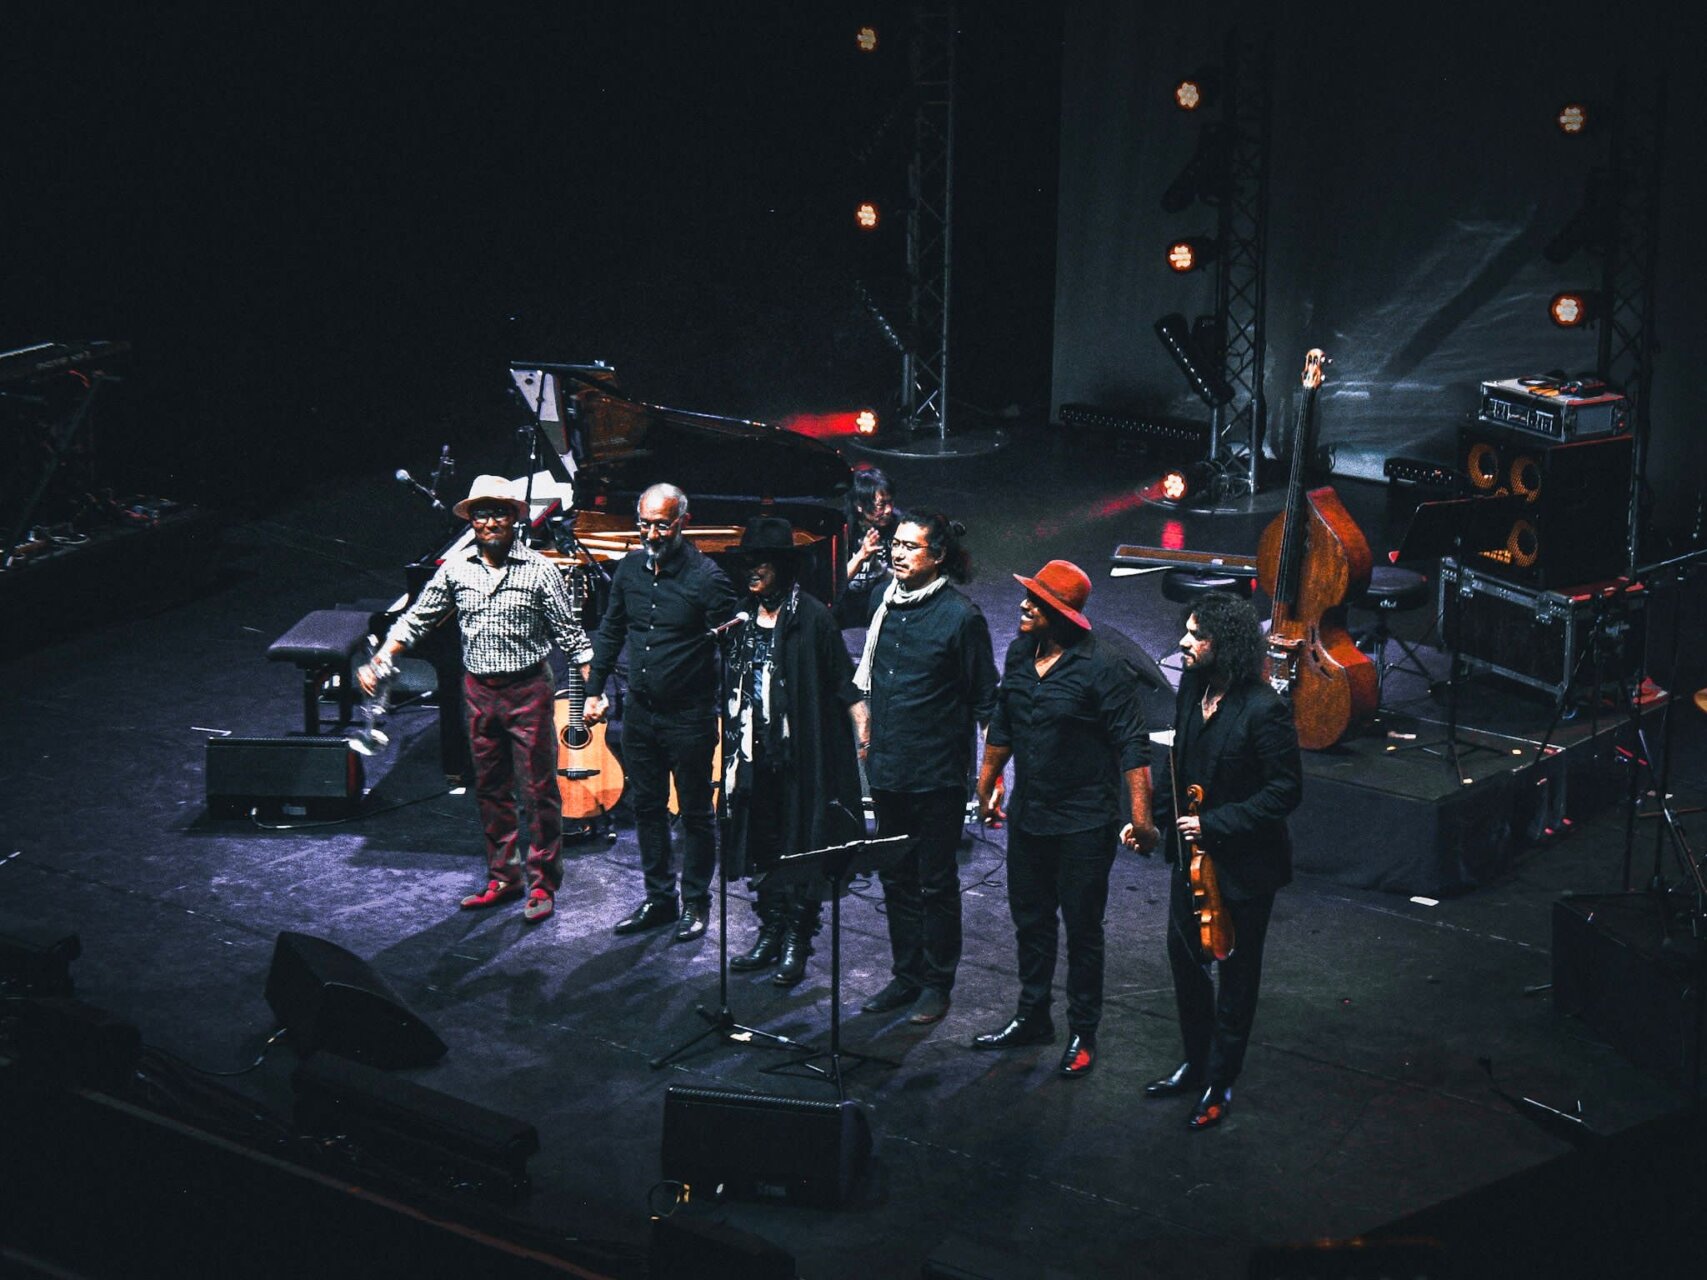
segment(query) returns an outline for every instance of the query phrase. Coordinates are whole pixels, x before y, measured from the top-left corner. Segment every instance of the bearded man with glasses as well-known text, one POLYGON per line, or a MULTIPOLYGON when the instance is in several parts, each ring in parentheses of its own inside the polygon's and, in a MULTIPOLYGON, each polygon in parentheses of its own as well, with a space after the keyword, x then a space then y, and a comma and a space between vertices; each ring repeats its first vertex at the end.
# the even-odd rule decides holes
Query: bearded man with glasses
POLYGON ((550 917, 561 880, 561 816, 551 670, 546 660, 552 642, 585 673, 593 650, 575 615, 561 572, 516 534, 530 512, 502 477, 485 474, 475 479, 468 497, 453 512, 473 525, 473 545, 450 554, 411 606, 394 624, 373 660, 357 671, 358 682, 370 696, 393 668, 394 659, 454 612, 458 615, 464 668, 464 696, 488 866, 487 887, 460 900, 463 909, 485 908, 527 894, 523 917, 532 924, 550 917), (521 851, 516 791, 518 780, 529 817, 526 858, 521 851))

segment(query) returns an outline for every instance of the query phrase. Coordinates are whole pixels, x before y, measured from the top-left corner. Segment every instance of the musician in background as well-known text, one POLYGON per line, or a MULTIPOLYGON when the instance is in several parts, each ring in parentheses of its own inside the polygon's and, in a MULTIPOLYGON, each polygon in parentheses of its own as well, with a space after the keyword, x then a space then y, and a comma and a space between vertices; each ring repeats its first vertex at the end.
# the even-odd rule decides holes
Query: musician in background
POLYGON ((731 820, 725 834, 725 859, 733 874, 740 869, 758 877, 756 910, 761 926, 752 947, 728 962, 733 971, 757 971, 777 964, 774 985, 790 987, 802 981, 820 920, 823 887, 818 878, 776 886, 767 875, 782 854, 818 849, 864 836, 864 822, 855 742, 866 737, 866 704, 853 682, 853 665, 827 607, 797 584, 799 557, 789 520, 756 514, 746 522, 741 540, 752 621, 732 634, 728 664, 730 690, 726 706, 723 763, 731 820))
POLYGON ((1184 1047, 1184 1061, 1168 1076, 1145 1086, 1148 1098, 1200 1095, 1187 1124, 1196 1131, 1217 1125, 1230 1111, 1233 1085, 1242 1067, 1256 1008, 1266 934, 1276 891, 1291 880, 1291 842, 1286 819, 1302 797, 1301 761, 1291 709, 1261 678, 1265 646, 1255 611, 1247 601, 1211 591, 1188 610, 1180 643, 1184 671, 1177 695, 1173 746, 1153 803, 1157 822, 1166 834, 1164 853, 1173 864, 1167 944, 1184 1047), (1211 857, 1234 932, 1234 949, 1225 961, 1204 961, 1182 836, 1197 840, 1211 857), (1202 786, 1205 795, 1199 815, 1183 813, 1185 789, 1191 784, 1202 786), (1219 964, 1219 989, 1210 975, 1210 964, 1219 964))
POLYGON ((523 917, 532 924, 551 916, 561 877, 561 814, 551 672, 545 660, 553 639, 571 662, 585 666, 593 652, 573 610, 561 571, 517 537, 518 524, 529 516, 526 502, 510 495, 511 484, 498 475, 477 476, 468 497, 452 509, 472 525, 474 544, 449 556, 389 632, 373 660, 358 670, 358 683, 371 697, 399 655, 455 610, 460 625, 466 710, 489 872, 486 888, 461 900, 463 909, 485 908, 527 893, 523 917), (525 862, 521 854, 515 787, 517 780, 528 812, 529 836, 525 862))
POLYGON ((1150 816, 1150 748, 1132 669, 1100 642, 1083 612, 1093 584, 1078 565, 1054 559, 1031 578, 1013 575, 1026 593, 1020 605, 1019 633, 1008 649, 978 782, 981 819, 1007 823, 1008 901, 1016 932, 1020 993, 1016 1015, 1000 1029, 974 1037, 974 1048, 997 1049, 1053 1042, 1055 1032, 1050 1010, 1060 918, 1067 936, 1066 1002, 1070 1037, 1057 1071, 1067 1078, 1081 1078, 1094 1069, 1103 993, 1105 908, 1120 824, 1128 847, 1148 854, 1159 840, 1150 816), (999 793, 1004 767, 1013 758, 1016 783, 1005 814, 999 793))
POLYGON ((894 963, 892 981, 863 1004, 865 1012, 884 1013, 911 1006, 910 1022, 923 1025, 939 1021, 948 1010, 962 945, 960 888, 957 861, 977 726, 987 724, 995 704, 997 679, 988 626, 977 606, 951 584, 969 580, 972 562, 960 539, 964 531, 938 512, 902 515, 890 545, 894 575, 869 626, 855 682, 869 698, 871 732, 865 760, 880 836, 912 835, 903 857, 880 871, 894 963))
POLYGON ((846 584, 835 604, 834 615, 838 625, 844 628, 866 627, 892 574, 889 543, 897 523, 891 481, 881 469, 864 465, 855 471, 846 501, 847 528, 852 552, 845 566, 846 584))
POLYGON ((724 573, 682 535, 689 512, 688 495, 672 484, 657 484, 642 492, 636 508, 641 545, 618 562, 594 642, 585 709, 587 723, 599 723, 609 712, 604 689, 626 645, 628 678, 623 725, 624 762, 635 810, 646 897, 613 931, 625 935, 679 921, 673 940, 683 943, 703 937, 709 916, 709 893, 716 862, 712 778, 717 742, 718 659, 712 629, 733 618, 736 596, 724 573), (669 825, 668 794, 673 777, 684 834, 679 908, 669 825))

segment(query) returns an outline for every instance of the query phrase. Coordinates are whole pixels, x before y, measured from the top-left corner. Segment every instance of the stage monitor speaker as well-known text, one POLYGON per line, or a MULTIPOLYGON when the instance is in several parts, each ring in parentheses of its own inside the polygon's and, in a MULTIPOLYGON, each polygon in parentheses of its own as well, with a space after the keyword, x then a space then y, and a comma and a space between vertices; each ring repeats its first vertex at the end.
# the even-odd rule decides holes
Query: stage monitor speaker
POLYGON ((1628 435, 1555 444, 1524 433, 1479 425, 1460 429, 1460 461, 1474 495, 1525 498, 1525 508, 1513 515, 1501 544, 1464 550, 1463 562, 1516 583, 1550 588, 1599 581, 1619 576, 1627 568, 1633 443, 1628 435))
POLYGON ((287 930, 278 935, 266 983, 265 998, 289 1034, 289 1042, 303 1057, 322 1048, 384 1069, 420 1066, 438 1061, 448 1050, 443 1041, 409 1009, 366 962, 328 940, 287 930))
POLYGON ((780 1247, 756 1235, 725 1224, 684 1217, 661 1217, 653 1219, 646 1280, 797 1280, 798 1272, 794 1257, 780 1247))
POLYGON ((1700 958, 1693 956, 1686 924, 1668 917, 1668 905, 1663 896, 1646 892, 1602 895, 1566 895, 1554 903, 1552 915, 1552 968, 1554 1009, 1561 1014, 1577 1014, 1634 1064, 1663 1073, 1686 1090, 1702 1078, 1702 1031, 1694 983, 1701 978, 1700 958))
POLYGON ((425 1172, 434 1182, 449 1181, 494 1199, 513 1200, 525 1193, 529 1185, 527 1162, 540 1149, 539 1137, 534 1125, 334 1054, 322 1053, 299 1064, 291 1079, 295 1097, 293 1117, 301 1132, 323 1136, 341 1136, 392 1165, 425 1172))
POLYGON ((342 736, 318 738, 209 738, 206 748, 205 777, 208 813, 216 817, 243 817, 253 809, 274 814, 293 813, 319 817, 336 817, 354 814, 364 789, 361 759, 342 736))
POLYGON ((7 914, 0 916, 0 996, 23 996, 70 997, 75 989, 69 967, 82 951, 78 933, 50 923, 35 921, 7 914))
POLYGON ((830 1208, 845 1202, 864 1170, 872 1148, 869 1121, 863 1109, 853 1101, 831 1102, 754 1094, 729 1090, 672 1086, 666 1092, 662 1153, 662 1177, 688 1184, 701 1196, 714 1197, 717 1193, 738 1198, 783 1200, 790 1203, 830 1208))

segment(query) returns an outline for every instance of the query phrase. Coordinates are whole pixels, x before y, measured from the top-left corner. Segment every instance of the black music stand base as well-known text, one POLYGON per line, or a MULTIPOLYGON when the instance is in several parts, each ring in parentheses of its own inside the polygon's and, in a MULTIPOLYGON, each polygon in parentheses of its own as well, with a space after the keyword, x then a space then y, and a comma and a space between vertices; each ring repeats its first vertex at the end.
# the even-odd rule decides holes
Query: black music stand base
POLYGON ((897 1069, 901 1064, 888 1058, 841 1049, 841 898, 856 854, 871 847, 898 846, 910 841, 909 835, 872 840, 859 840, 785 858, 783 863, 814 868, 820 861, 831 899, 831 1004, 830 1045, 827 1051, 812 1051, 788 1061, 762 1068, 761 1073, 825 1081, 833 1085, 840 1101, 846 1098, 844 1078, 847 1073, 866 1063, 897 1069))

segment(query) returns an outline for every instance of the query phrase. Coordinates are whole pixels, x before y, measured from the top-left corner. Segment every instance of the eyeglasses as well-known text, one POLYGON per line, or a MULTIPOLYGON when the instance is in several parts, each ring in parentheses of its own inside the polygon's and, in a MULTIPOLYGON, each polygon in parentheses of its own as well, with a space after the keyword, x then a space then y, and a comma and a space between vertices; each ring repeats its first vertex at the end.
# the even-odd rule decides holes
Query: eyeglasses
POLYGON ((921 551, 927 549, 927 544, 892 538, 889 545, 892 550, 921 551))
POLYGON ((515 520, 515 513, 511 510, 483 509, 470 512, 470 522, 503 522, 515 520))
POLYGON ((655 530, 662 531, 667 530, 680 522, 680 516, 671 519, 653 520, 641 518, 636 521, 637 527, 642 530, 655 530))

